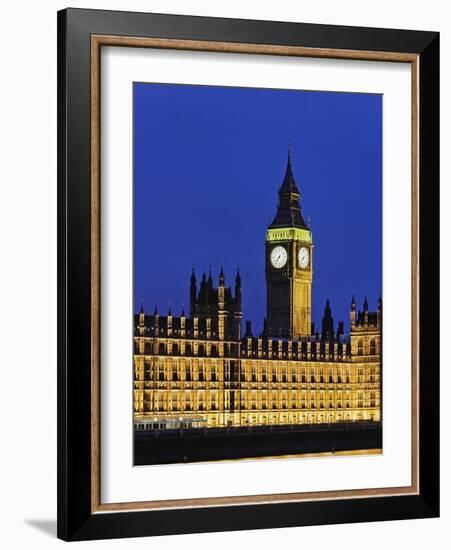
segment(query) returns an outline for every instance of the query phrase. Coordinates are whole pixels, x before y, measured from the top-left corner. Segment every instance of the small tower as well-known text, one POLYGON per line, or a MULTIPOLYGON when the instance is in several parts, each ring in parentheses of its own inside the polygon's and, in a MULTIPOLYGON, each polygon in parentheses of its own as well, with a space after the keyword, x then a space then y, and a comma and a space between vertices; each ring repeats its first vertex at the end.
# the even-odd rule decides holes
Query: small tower
POLYGON ((353 330, 355 326, 356 320, 356 304, 354 295, 353 294, 350 309, 350 322, 351 330, 353 330))
POLYGON ((185 337, 186 333, 186 320, 184 304, 182 304, 182 309, 180 319, 180 335, 181 337, 185 337))
POLYGON ((206 275, 203 271, 200 287, 199 297, 198 301, 201 305, 205 305, 206 303, 207 286, 206 275))
POLYGON ((221 266, 220 275, 219 275, 218 296, 218 306, 219 310, 224 310, 225 306, 225 278, 223 270, 223 266, 221 266))
POLYGON ((242 299, 241 278, 238 268, 235 280, 235 302, 237 306, 237 307, 241 308, 242 299))
POLYGON ((190 293, 190 318, 200 320, 202 325, 205 325, 207 333, 217 334, 219 340, 229 339, 239 341, 241 332, 241 321, 242 317, 241 304, 241 278, 238 272, 235 281, 235 296, 231 287, 225 287, 225 280, 224 271, 221 266, 219 277, 218 286, 214 287, 212 272, 209 271, 208 278, 203 272, 199 290, 196 294, 196 287, 194 273, 191 278, 190 293))
POLYGON ((158 336, 159 334, 159 315, 157 305, 155 305, 154 314, 154 332, 155 336, 158 336))
POLYGON ((193 266, 191 277, 190 280, 190 315, 194 314, 196 299, 197 291, 196 278, 194 268, 193 266))
POLYGON ((377 306, 377 326, 380 328, 382 328, 382 298, 380 294, 378 299, 377 306))
POLYGON ((212 298, 213 286, 213 281, 211 269, 209 271, 209 275, 207 280, 206 289, 206 304, 210 304, 212 298))
POLYGON ((322 340, 329 341, 333 339, 334 331, 334 318, 333 320, 329 299, 327 299, 326 302, 324 313, 322 320, 322 340))
POLYGON ((368 326, 369 318, 368 303, 366 295, 365 297, 363 306, 364 320, 364 325, 367 326, 368 326))
POLYGON ((143 305, 142 303, 141 306, 139 314, 139 333, 142 337, 145 333, 145 315, 143 305))
POLYGON ((167 318, 166 331, 167 329, 167 336, 170 337, 172 336, 173 324, 173 318, 172 313, 171 306, 169 303, 167 318))
POLYGON ((355 311, 355 303, 354 298, 351 307, 351 320, 350 341, 352 361, 362 361, 362 356, 368 356, 374 360, 381 360, 377 357, 380 353, 382 333, 381 335, 381 327, 379 323, 381 303, 378 300, 378 307, 377 311, 369 311, 368 301, 365 296, 363 306, 363 310, 355 311))

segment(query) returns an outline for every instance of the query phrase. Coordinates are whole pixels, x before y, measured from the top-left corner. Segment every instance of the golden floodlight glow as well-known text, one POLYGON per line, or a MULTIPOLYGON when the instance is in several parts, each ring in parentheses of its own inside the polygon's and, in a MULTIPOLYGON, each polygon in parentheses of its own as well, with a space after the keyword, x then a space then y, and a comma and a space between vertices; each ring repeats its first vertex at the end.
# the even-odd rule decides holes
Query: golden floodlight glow
POLYGON ((273 241, 288 241, 286 240, 295 241, 300 241, 310 243, 312 242, 312 235, 311 231, 305 229, 295 228, 277 228, 273 229, 268 229, 266 232, 266 241, 272 242, 273 241))

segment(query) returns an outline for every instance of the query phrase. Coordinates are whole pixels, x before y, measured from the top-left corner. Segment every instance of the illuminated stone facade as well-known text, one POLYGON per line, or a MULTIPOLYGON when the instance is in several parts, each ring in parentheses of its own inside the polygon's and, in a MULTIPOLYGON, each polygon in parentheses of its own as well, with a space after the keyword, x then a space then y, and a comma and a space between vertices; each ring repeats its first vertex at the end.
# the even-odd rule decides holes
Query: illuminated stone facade
POLYGON ((253 335, 251 324, 247 321, 245 335, 241 334, 242 313, 240 273, 236 274, 234 289, 227 286, 222 268, 216 288, 211 275, 203 275, 199 288, 193 271, 190 283, 190 315, 173 316, 170 310, 164 317, 157 312, 148 316, 142 309, 135 317, 134 348, 134 407, 135 429, 163 429, 193 427, 223 427, 328 423, 362 421, 381 421, 381 395, 382 303, 379 297, 376 311, 370 313, 366 297, 361 311, 357 311, 354 297, 351 302, 349 334, 344 335, 344 325, 341 321, 335 330, 330 304, 326 303, 321 332, 315 332, 311 322, 312 248, 312 234, 302 216, 300 205, 300 195, 294 180, 289 156, 285 177, 279 192, 279 203, 276 217, 266 232, 267 315, 261 335, 253 335))

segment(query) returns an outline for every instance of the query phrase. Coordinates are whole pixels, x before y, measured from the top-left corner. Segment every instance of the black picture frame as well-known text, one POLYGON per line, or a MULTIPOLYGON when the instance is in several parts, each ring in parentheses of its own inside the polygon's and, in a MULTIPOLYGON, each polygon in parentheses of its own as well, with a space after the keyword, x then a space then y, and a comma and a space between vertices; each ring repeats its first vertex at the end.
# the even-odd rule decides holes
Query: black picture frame
POLYGON ((78 9, 69 9, 58 12, 58 537, 65 540, 79 540, 205 532, 435 517, 439 515, 439 77, 439 33, 428 32, 199 17, 78 9), (418 55, 419 71, 418 99, 419 103, 418 135, 419 143, 419 348, 419 490, 417 495, 384 496, 367 498, 218 506, 97 513, 92 511, 91 368, 92 339, 91 314, 91 95, 91 35, 105 35, 289 46, 350 51, 397 52, 418 55))

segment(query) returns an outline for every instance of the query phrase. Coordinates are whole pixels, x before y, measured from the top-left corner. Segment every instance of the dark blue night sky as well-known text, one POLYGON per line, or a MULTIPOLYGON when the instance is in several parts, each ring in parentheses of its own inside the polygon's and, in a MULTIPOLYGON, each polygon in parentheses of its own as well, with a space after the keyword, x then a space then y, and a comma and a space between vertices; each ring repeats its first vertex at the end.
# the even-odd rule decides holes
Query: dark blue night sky
POLYGON ((266 229, 276 211, 278 192, 286 167, 288 143, 292 145, 292 165, 301 196, 303 216, 311 223, 314 246, 312 318, 319 327, 325 302, 329 296, 335 321, 343 320, 348 327, 350 297, 355 294, 359 308, 367 294, 371 310, 375 309, 378 296, 382 289, 382 95, 134 83, 134 307, 137 312, 142 302, 147 312, 152 312, 157 302, 160 314, 166 314, 170 303, 174 315, 179 315, 183 304, 189 309, 188 285, 193 264, 198 278, 211 267, 216 286, 221 263, 224 267, 227 284, 232 285, 237 267, 241 272, 243 288, 243 318, 252 320, 255 334, 265 315, 264 237, 266 229))

